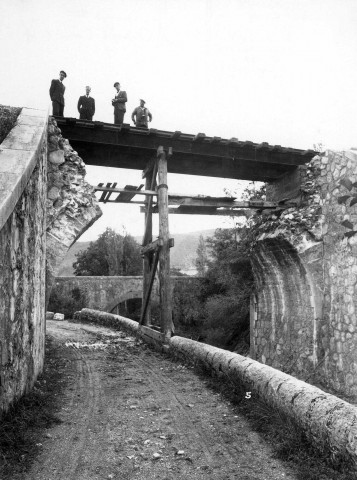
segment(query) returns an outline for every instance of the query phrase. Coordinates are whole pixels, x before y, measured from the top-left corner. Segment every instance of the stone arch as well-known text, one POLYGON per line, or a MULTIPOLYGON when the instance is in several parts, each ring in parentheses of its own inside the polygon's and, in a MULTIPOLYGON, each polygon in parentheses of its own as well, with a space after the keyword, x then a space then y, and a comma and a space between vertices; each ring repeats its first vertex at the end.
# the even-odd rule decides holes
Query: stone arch
POLYGON ((296 375, 303 372, 310 372, 315 365, 317 357, 315 337, 316 337, 319 301, 316 297, 316 277, 311 271, 309 250, 300 252, 281 234, 273 237, 267 237, 257 242, 252 259, 252 264, 256 287, 257 316, 255 320, 254 332, 251 337, 253 344, 251 348, 252 356, 262 362, 296 375))
POLYGON ((109 313, 113 311, 118 305, 128 300, 134 299, 137 298, 142 298, 142 290, 129 290, 115 299, 116 300, 112 301, 106 306, 105 311, 109 312, 109 313))

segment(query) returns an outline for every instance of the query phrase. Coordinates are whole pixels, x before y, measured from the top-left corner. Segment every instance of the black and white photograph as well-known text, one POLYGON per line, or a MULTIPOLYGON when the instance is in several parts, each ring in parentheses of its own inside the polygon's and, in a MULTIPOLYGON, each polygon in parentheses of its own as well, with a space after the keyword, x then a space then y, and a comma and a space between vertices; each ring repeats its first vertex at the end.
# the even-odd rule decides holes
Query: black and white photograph
POLYGON ((356 480, 357 474, 357 0, 61 0, 0 0, 0 480, 356 480))

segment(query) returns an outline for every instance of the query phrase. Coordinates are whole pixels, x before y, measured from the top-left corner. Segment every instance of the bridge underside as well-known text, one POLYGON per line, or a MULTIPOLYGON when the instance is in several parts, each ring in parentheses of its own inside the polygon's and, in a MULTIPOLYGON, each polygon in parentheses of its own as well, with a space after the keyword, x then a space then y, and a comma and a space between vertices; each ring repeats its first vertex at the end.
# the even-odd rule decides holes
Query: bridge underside
POLYGON ((260 144, 247 141, 239 141, 235 138, 229 139, 222 139, 218 137, 207 137, 203 132, 195 135, 152 129, 144 129, 133 127, 125 123, 121 126, 105 123, 57 117, 56 121, 63 134, 88 165, 93 165, 143 170, 151 160, 155 158, 159 145, 165 149, 172 148, 172 156, 168 165, 168 172, 173 173, 228 178, 246 180, 270 182, 293 170, 298 166, 307 162, 316 154, 311 150, 306 151, 278 146, 272 146, 265 142, 260 144))
POLYGON ((180 194, 168 195, 167 173, 173 173, 269 182, 273 182, 289 173, 296 171, 299 166, 311 160, 316 153, 310 150, 305 151, 262 143, 242 142, 235 138, 229 140, 216 137, 208 137, 202 133, 191 135, 159 130, 138 128, 125 124, 121 126, 99 122, 84 121, 71 118, 57 118, 57 123, 63 134, 87 164, 92 165, 143 170, 142 178, 145 178, 145 190, 141 192, 142 186, 127 186, 123 189, 116 188, 116 184, 99 185, 96 189, 102 192, 99 202, 136 203, 143 205, 145 216, 145 229, 142 247, 143 263, 143 298, 140 322, 140 328, 151 324, 150 302, 153 285, 157 271, 159 275, 161 333, 163 341, 167 342, 173 333, 172 306, 172 293, 170 283, 170 249, 173 245, 173 240, 169 237, 168 213, 211 214, 245 214, 238 209, 245 208, 277 208, 270 202, 259 202, 259 206, 246 202, 237 202, 235 198, 189 197, 180 194), (159 239, 153 242, 152 215, 156 211, 159 215, 159 239), (146 200, 132 200, 137 195, 144 195, 146 200), (176 205, 176 209, 169 209, 169 205, 176 205), (117 194, 114 199, 109 199, 113 193, 117 194))

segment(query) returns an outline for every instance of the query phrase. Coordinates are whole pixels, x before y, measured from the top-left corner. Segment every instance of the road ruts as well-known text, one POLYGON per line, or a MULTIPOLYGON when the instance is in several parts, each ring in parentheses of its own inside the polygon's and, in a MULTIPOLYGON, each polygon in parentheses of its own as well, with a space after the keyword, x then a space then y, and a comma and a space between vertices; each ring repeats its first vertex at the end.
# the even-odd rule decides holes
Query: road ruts
POLYGON ((196 375, 194 371, 155 352, 126 334, 99 327, 65 322, 48 322, 47 331, 60 348, 60 354, 67 360, 69 381, 61 395, 61 409, 58 414, 63 422, 44 433, 39 455, 28 473, 22 480, 94 480, 109 479, 132 480, 234 480, 264 480, 297 479, 296 473, 273 457, 271 447, 252 431, 246 419, 235 413, 234 408, 206 386, 204 380, 196 375))

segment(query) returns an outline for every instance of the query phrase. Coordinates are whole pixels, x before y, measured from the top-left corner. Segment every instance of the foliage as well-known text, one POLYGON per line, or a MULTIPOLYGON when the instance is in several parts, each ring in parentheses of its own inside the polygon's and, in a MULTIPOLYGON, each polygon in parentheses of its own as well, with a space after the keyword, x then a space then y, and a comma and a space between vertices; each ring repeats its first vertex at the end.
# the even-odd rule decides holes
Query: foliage
POLYGON ((76 256, 77 260, 73 265, 75 275, 82 276, 105 276, 116 275, 120 276, 137 275, 142 275, 142 261, 140 251, 140 247, 131 235, 126 234, 122 235, 118 234, 114 230, 107 228, 105 232, 101 234, 95 242, 91 242, 87 249, 79 252, 76 256))
POLYGON ((69 293, 67 289, 61 284, 54 286, 51 292, 50 299, 49 297, 48 311, 51 311, 55 313, 63 313, 66 319, 72 319, 74 312, 86 307, 87 305, 87 299, 85 293, 80 288, 76 287, 69 293))
POLYGON ((205 242, 206 258, 204 262, 205 270, 199 286, 189 285, 184 289, 175 294, 174 309, 174 320, 176 333, 196 339, 219 347, 233 349, 240 343, 242 353, 246 353, 249 343, 249 304, 250 296, 253 286, 253 278, 248 253, 248 237, 246 227, 237 227, 230 229, 217 229, 212 238, 207 238, 205 242))
POLYGON ((196 269, 197 267, 197 272, 198 276, 204 276, 207 270, 208 258, 206 247, 206 244, 203 235, 200 235, 197 249, 196 254, 197 252, 197 257, 195 263, 196 269))
POLYGON ((191 338, 195 340, 199 340, 203 339, 201 330, 203 322, 202 309, 202 303, 200 299, 201 287, 198 283, 191 284, 189 281, 188 283, 182 284, 179 289, 174 289, 173 317, 175 328, 175 334, 191 338))
POLYGON ((242 195, 242 200, 265 200, 266 198, 266 184, 264 183, 257 188, 256 189, 255 182, 250 182, 247 187, 243 190, 242 195))

